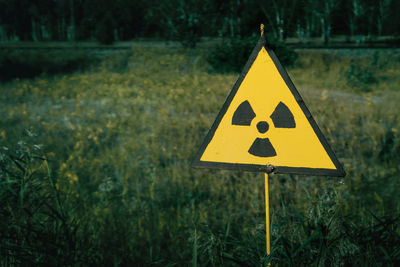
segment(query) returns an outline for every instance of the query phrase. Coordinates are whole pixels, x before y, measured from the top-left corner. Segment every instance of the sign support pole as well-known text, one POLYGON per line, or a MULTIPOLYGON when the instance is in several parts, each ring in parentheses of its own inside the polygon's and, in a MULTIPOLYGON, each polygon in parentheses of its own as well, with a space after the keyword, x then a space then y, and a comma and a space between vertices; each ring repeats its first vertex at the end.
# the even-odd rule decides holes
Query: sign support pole
MULTIPOLYGON (((269 177, 268 173, 265 173, 265 199, 266 217, 266 244, 267 256, 270 255, 271 251, 270 250, 270 227, 269 200, 269 177)), ((267 265, 270 266, 270 264, 267 265)))
MULTIPOLYGON (((267 172, 265 174, 265 198, 266 218, 266 244, 267 256, 270 255, 270 227, 269 200, 269 176, 267 172)), ((260 33, 262 37, 264 34, 264 24, 261 24, 260 27, 260 33)), ((269 264, 268 264, 268 267, 271 265, 269 264)))

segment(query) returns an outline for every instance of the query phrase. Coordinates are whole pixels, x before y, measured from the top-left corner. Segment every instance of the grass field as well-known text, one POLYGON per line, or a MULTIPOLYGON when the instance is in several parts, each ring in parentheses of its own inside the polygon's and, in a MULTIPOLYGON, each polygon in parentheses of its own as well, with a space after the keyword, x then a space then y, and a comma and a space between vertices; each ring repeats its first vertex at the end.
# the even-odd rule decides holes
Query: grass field
MULTIPOLYGON (((0 202, 0 265, 32 265, 177 266, 262 266, 271 261, 274 266, 393 266, 400 264, 400 110, 400 53, 395 50, 354 52, 350 50, 332 51, 301 50, 296 65, 288 71, 321 129, 347 172, 346 178, 337 178, 284 175, 271 175, 270 182, 272 253, 268 258, 265 254, 265 227, 264 182, 262 174, 256 173, 191 169, 190 163, 239 74, 216 74, 205 61, 206 49, 189 50, 158 47, 133 47, 132 50, 111 52, 90 64, 67 73, 49 71, 29 79, 10 79, 0 84, 0 202)), ((54 59, 61 55, 51 54, 54 59)))

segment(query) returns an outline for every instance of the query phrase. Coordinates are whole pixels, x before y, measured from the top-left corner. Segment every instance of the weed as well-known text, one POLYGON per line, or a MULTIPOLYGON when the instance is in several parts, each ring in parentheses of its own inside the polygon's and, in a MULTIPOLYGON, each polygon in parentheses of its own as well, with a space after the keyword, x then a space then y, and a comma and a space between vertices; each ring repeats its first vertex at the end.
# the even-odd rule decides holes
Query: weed
MULTIPOLYGON (((3 146, 0 155, 0 202, 2 203, 0 212, 2 219, 0 224, 1 240, 0 251, 2 265, 35 265, 39 264, 60 265, 68 265, 82 262, 84 252, 77 239, 77 234, 79 227, 74 217, 74 202, 71 197, 58 189, 58 184, 50 170, 46 156, 41 151, 41 145, 20 140, 14 148, 3 146)), ((31 132, 27 130, 28 135, 33 136, 31 132)))
POLYGON ((45 262, 55 265, 185 266, 265 266, 267 262, 282 266, 312 265, 317 266, 395 266, 399 264, 400 142, 398 130, 400 126, 398 106, 398 62, 380 53, 373 91, 367 94, 349 85, 343 71, 356 56, 334 53, 324 56, 318 51, 299 51, 299 63, 291 68, 289 72, 313 115, 347 172, 344 179, 287 175, 271 176, 270 189, 272 252, 268 258, 265 254, 265 232, 264 181, 259 173, 191 169, 190 163, 237 77, 236 75, 208 73, 205 61, 207 51, 166 48, 136 48, 129 52, 108 57, 95 67, 79 72, 12 80, 0 85, 0 136, 2 155, 0 222, 2 265, 39 265, 45 262), (19 134, 30 124, 37 134, 33 141, 19 134), (27 231, 28 226, 36 231, 27 231))
POLYGON ((349 85, 353 87, 360 88, 362 91, 367 92, 371 91, 370 87, 369 86, 377 82, 377 78, 375 76, 376 71, 375 64, 371 63, 369 64, 365 67, 359 64, 357 64, 355 60, 351 60, 349 66, 349 68, 346 73, 346 78, 349 85))

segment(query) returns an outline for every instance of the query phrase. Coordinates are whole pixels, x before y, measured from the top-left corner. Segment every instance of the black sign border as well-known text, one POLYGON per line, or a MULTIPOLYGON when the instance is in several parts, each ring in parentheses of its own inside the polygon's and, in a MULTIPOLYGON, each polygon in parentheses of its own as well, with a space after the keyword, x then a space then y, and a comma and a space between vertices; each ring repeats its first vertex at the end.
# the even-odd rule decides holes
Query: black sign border
POLYGON ((271 172, 271 165, 247 164, 226 163, 220 162, 202 161, 200 160, 206 148, 212 139, 222 119, 229 107, 240 86, 259 53, 262 48, 264 47, 273 61, 281 76, 292 93, 309 122, 317 136, 336 168, 337 169, 311 168, 279 166, 273 166, 273 172, 278 173, 331 176, 344 177, 346 173, 333 151, 329 145, 298 91, 284 68, 273 51, 266 46, 266 40, 262 35, 257 44, 253 50, 243 70, 227 98, 216 118, 211 128, 205 138, 199 150, 192 163, 192 167, 201 168, 223 169, 234 170, 239 170, 259 172, 271 172))

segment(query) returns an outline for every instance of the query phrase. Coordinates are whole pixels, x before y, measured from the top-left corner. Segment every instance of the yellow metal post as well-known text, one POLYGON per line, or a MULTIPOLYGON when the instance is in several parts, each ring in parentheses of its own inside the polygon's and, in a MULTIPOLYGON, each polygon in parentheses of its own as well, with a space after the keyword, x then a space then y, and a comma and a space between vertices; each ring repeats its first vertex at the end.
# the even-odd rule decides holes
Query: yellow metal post
POLYGON ((262 37, 264 34, 264 24, 260 24, 260 31, 262 37))
MULTIPOLYGON (((269 206, 269 184, 268 173, 265 173, 265 194, 266 220, 266 243, 267 255, 271 254, 270 253, 270 225, 269 206)), ((268 266, 270 266, 269 264, 268 266)))

